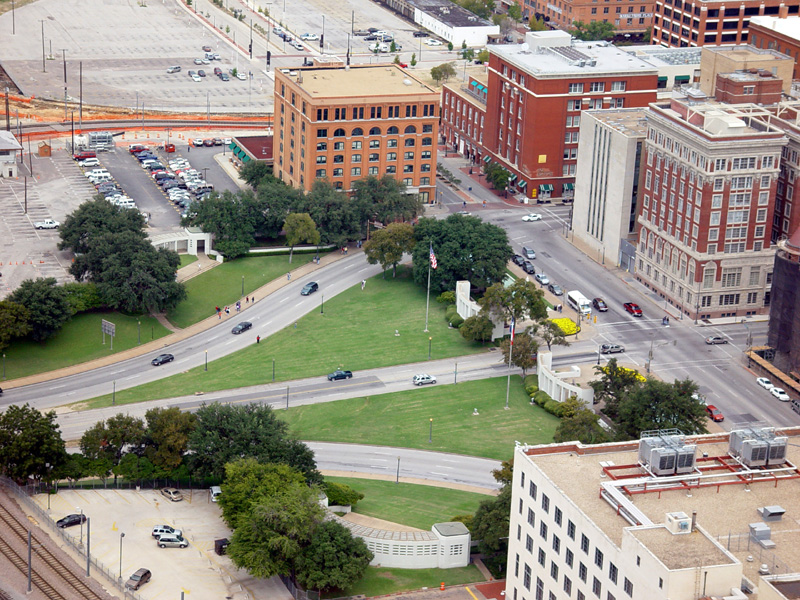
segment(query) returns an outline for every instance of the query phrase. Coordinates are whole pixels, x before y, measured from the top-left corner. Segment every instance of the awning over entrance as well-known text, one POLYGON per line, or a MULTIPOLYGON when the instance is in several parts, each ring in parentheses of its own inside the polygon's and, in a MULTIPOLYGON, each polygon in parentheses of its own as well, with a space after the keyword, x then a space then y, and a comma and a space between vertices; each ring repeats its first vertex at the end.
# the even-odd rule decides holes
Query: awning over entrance
POLYGON ((563 187, 563 190, 566 191, 573 191, 574 189, 574 183, 565 183, 563 187))
POLYGON ((524 190, 527 184, 527 182, 523 180, 518 183, 517 184, 517 188, 521 190, 524 190))
POLYGON ((689 83, 690 79, 690 76, 686 75, 680 75, 675 77, 675 83, 678 84, 685 84, 689 83))
POLYGON ((511 174, 508 181, 509 183, 513 183, 517 178, 517 175, 515 174, 511 174))
POLYGON ((549 184, 542 184, 538 187, 542 193, 552 193, 554 188, 553 185, 549 184))
POLYGON ((483 158, 483 162, 488 164, 492 160, 491 156, 488 155, 483 158))

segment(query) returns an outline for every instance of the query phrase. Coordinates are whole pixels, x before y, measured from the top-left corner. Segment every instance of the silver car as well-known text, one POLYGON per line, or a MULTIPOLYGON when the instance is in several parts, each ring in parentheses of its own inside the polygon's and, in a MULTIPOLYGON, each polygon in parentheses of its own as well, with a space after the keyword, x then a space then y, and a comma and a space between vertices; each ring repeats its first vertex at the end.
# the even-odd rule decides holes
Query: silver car
POLYGON ((158 540, 158 545, 160 548, 173 547, 186 548, 188 545, 188 541, 180 535, 162 535, 158 540))

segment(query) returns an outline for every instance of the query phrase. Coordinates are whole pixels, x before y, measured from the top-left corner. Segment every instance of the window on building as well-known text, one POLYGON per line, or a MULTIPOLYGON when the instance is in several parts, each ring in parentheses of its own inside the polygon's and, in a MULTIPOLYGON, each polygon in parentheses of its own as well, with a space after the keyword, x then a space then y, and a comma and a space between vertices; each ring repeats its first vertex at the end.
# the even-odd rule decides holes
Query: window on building
POLYGON ((388 165, 387 167, 386 165, 386 173, 389 174, 395 174, 396 172, 396 166, 392 165, 388 165))
POLYGON ((568 548, 567 548, 565 552, 565 561, 567 565, 571 568, 573 566, 574 556, 573 552, 568 548))
POLYGON ((546 562, 546 554, 544 550, 545 549, 539 549, 538 554, 538 562, 541 566, 545 566, 546 562))
POLYGON ((601 584, 598 578, 593 576, 592 590, 594 594, 597 598, 600 598, 601 594, 601 584))
POLYGON ((315 176, 318 178, 325 178, 326 176, 326 170, 324 169, 318 169, 317 171, 316 169, 315 176))
POLYGON ((532 528, 535 524, 535 515, 532 509, 529 508, 528 511, 527 520, 528 524, 532 526, 532 528))
POLYGON ((757 304, 758 302, 758 293, 756 292, 751 292, 747 294, 747 304, 757 304))
POLYGON ((604 557, 602 551, 596 547, 595 552, 595 564, 598 568, 602 569, 603 567, 603 563, 604 557))
POLYGON ((579 578, 585 583, 587 580, 587 568, 585 564, 581 562, 580 564, 579 562, 578 574, 579 578))
POLYGON ((629 579, 625 578, 623 587, 624 591, 629 597, 633 597, 633 585, 631 581, 629 579))
POLYGON ((523 571, 523 585, 527 590, 531 590, 531 570, 530 566, 526 564, 523 571))
POLYGON ((368 174, 371 175, 376 175, 376 177, 379 173, 379 171, 378 167, 374 166, 372 166, 368 168, 368 174))
POLYGON ((525 546, 527 551, 532 554, 533 548, 533 539, 530 535, 526 535, 526 542, 525 546))
POLYGON ((583 93, 584 86, 583 83, 570 83, 569 86, 569 93, 574 94, 578 94, 583 93))
POLYGON ((552 547, 556 554, 560 554, 560 546, 561 544, 560 539, 557 535, 553 535, 552 542, 552 547))
POLYGON ((610 562, 609 565, 609 578, 612 583, 616 585, 617 583, 618 574, 618 570, 615 564, 610 562))
POLYGON ((360 176, 361 174, 361 168, 359 167, 352 167, 351 170, 351 176, 360 176))
POLYGON ((581 537, 581 550, 586 554, 588 554, 589 550, 589 541, 588 537, 584 534, 582 534, 581 537))
POLYGON ((334 169, 333 170, 333 177, 342 177, 343 175, 343 169, 341 168, 336 168, 334 169))
POLYGON ((713 288, 715 279, 715 271, 714 267, 709 269, 705 269, 703 273, 703 288, 708 289, 713 288))
POLYGON ((540 537, 547 541, 548 529, 547 525, 544 521, 540 521, 540 537))
POLYGON ((551 577, 556 581, 558 581, 559 571, 558 565, 554 562, 556 561, 551 561, 550 572, 551 577))
POLYGON ((723 191, 724 187, 724 179, 722 178, 716 178, 714 181, 714 185, 713 187, 714 191, 723 191))
POLYGON ((398 146, 398 140, 396 139, 390 139, 388 140, 387 141, 387 148, 397 148, 398 146))
POLYGON ((626 81, 615 81, 617 82, 612 82, 611 87, 611 91, 614 92, 618 92, 625 91, 626 89, 626 81))
POLYGON ((574 523, 570 520, 568 520, 567 527, 567 534, 570 539, 575 540, 576 527, 574 523))
POLYGON ((430 172, 431 170, 431 166, 429 163, 425 163, 421 165, 420 170, 422 172, 430 172))
POLYGON ((541 502, 542 508, 545 513, 549 513, 549 509, 550 503, 549 497, 545 494, 544 495, 543 493, 541 502))

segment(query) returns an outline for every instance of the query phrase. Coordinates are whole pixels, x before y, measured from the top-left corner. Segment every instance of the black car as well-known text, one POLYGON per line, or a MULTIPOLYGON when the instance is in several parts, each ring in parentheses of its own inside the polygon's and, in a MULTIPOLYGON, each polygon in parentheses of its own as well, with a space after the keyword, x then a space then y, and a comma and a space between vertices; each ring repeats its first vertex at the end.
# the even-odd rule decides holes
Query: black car
POLYGON ((522 266, 525 261, 525 260, 521 255, 515 254, 512 258, 512 262, 518 266, 522 266))
POLYGON ((535 269, 531 262, 526 260, 525 260, 522 265, 522 269, 528 274, 535 274, 535 269))
POLYGON ((170 362, 174 360, 174 355, 167 353, 158 356, 151 361, 152 366, 159 366, 166 363, 170 362))
POLYGON ((57 521, 57 527, 64 528, 73 526, 78 525, 86 521, 86 516, 83 514, 71 514, 57 521))
POLYGON ((329 381, 347 379, 352 378, 352 372, 348 370, 338 370, 334 372, 327 375, 328 382, 329 381))
POLYGON ((241 322, 232 328, 231 333, 237 335, 244 332, 252 327, 252 323, 244 321, 246 322, 241 322))
POLYGON ((378 37, 377 36, 373 34, 370 34, 364 37, 365 42, 366 41, 377 41, 378 39, 378 37))
POLYGON ((427 32, 421 31, 416 31, 413 33, 413 37, 417 37, 419 38, 424 37, 428 37, 429 34, 427 32))
POLYGON ((301 291, 301 295, 306 296, 318 291, 319 287, 317 282, 310 282, 304 286, 301 291))

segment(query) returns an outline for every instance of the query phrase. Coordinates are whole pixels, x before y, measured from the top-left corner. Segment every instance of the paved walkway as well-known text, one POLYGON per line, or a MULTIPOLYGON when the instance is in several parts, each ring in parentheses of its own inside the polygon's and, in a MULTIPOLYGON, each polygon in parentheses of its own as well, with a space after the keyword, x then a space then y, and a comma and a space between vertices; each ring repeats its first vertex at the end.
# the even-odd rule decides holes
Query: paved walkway
POLYGON ((198 253, 197 258, 198 260, 177 270, 177 282, 184 282, 196 276, 206 272, 223 263, 218 262, 214 259, 209 257, 204 253, 198 253))

